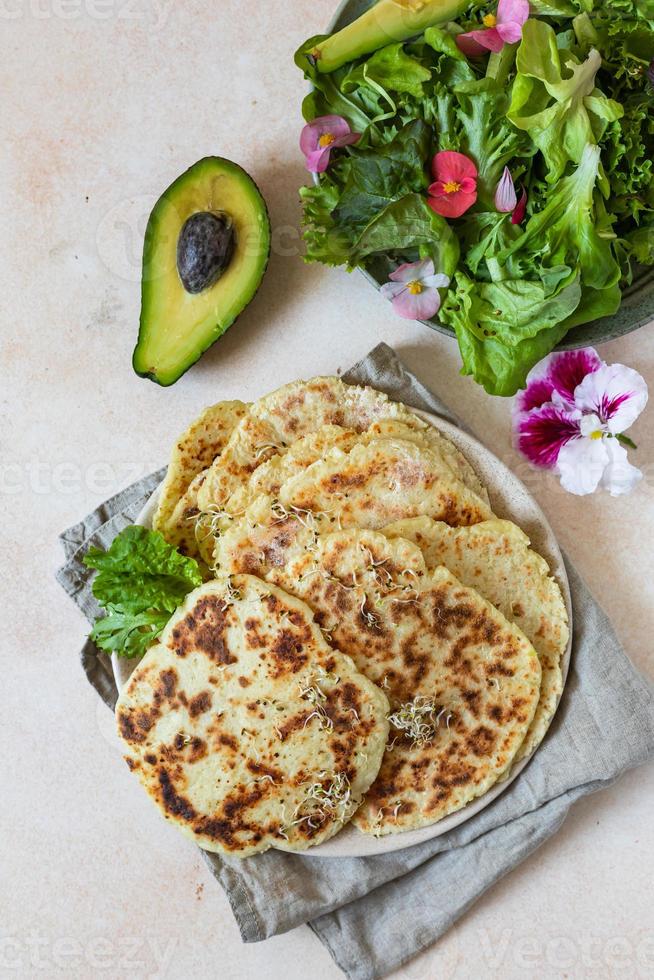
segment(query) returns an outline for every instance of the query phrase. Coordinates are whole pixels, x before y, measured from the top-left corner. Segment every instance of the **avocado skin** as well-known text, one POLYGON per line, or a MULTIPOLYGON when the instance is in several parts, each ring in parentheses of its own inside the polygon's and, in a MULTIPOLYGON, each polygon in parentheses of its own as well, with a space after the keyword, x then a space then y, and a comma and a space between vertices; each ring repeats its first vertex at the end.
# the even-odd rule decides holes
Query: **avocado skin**
POLYGON ((329 73, 362 56, 367 55, 389 44, 406 41, 421 33, 429 27, 455 19, 469 6, 469 0, 425 0, 421 3, 414 3, 410 0, 376 0, 360 17, 337 32, 327 37, 316 36, 304 43, 296 54, 296 62, 308 75, 313 71, 329 73))
POLYGON ((135 374, 164 387, 172 386, 232 325, 254 297, 266 270, 270 254, 270 218, 265 201, 255 182, 237 163, 220 157, 205 157, 181 174, 163 193, 152 210, 145 233, 141 287, 141 312, 138 338, 132 359, 135 374), (182 284, 177 267, 177 245, 181 229, 190 216, 203 211, 222 211, 232 219, 236 228, 234 254, 216 282, 198 294, 187 293, 182 284))

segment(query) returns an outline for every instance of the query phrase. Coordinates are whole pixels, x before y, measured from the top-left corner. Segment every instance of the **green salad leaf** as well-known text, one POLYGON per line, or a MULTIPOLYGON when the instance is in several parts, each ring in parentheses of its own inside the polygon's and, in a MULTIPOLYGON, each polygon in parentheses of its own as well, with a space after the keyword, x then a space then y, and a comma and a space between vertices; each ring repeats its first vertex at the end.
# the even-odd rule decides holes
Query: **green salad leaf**
MULTIPOLYGON (((561 307, 557 311, 555 302, 540 312, 530 307, 530 296, 534 295, 529 287, 521 289, 517 283, 508 283, 504 289, 488 291, 491 287, 479 284, 462 273, 457 273, 455 289, 448 292, 441 311, 442 319, 455 329, 463 361, 462 373, 473 376, 492 395, 506 395, 523 387, 529 368, 549 352, 565 335, 569 328, 562 323, 552 322, 579 299, 573 282, 567 292, 563 290, 560 299, 561 307), (501 297, 514 322, 510 343, 505 342, 504 331, 495 333, 498 323, 497 307, 493 306, 492 299, 501 297), (533 314, 534 326, 529 324, 533 314)), ((541 299, 542 294, 536 290, 536 300, 541 299)))
MULTIPOLYGON (((535 151, 528 138, 512 125, 507 113, 509 102, 508 94, 494 78, 486 78, 457 85, 454 89, 457 105, 455 115, 460 133, 457 148, 475 161, 479 172, 478 185, 480 205, 492 205, 496 187, 505 167, 516 158, 527 161, 535 151)), ((437 149, 448 148, 441 146, 439 141, 437 149)))
POLYGON ((418 99, 422 98, 424 91, 424 83, 431 79, 431 71, 414 58, 405 52, 404 45, 399 43, 389 45, 376 52, 364 63, 355 67, 346 74, 341 87, 343 92, 348 93, 355 91, 361 87, 378 87, 398 93, 407 93, 418 99))
POLYGON ((476 0, 456 22, 433 27, 406 43, 393 42, 330 73, 305 69, 314 89, 302 105, 306 121, 331 113, 343 116, 360 139, 332 154, 327 171, 316 178, 316 186, 301 189, 306 261, 366 270, 381 285, 400 264, 431 257, 436 271, 450 277, 450 286, 442 290, 438 321, 456 333, 465 372, 494 394, 510 396, 522 385, 529 370, 576 326, 617 312, 624 288, 654 262, 654 85, 650 80, 654 51, 654 0, 532 0, 520 42, 504 45, 501 51, 468 58, 457 44, 456 34, 478 29, 486 6, 476 0), (463 153, 477 168, 476 198, 458 218, 443 218, 427 204, 434 155, 442 151, 463 153), (522 215, 499 211, 497 193, 507 167, 517 196, 526 202, 522 215))
POLYGON ((595 189, 600 163, 600 148, 589 144, 584 149, 579 166, 571 175, 562 179, 552 193, 545 207, 530 218, 522 235, 510 246, 498 255, 498 261, 503 262, 520 251, 537 258, 544 271, 564 265, 578 268, 584 284, 595 289, 606 289, 619 281, 620 271, 611 247, 612 235, 608 227, 604 228, 597 220, 595 189))
POLYGON ((353 246, 349 261, 352 266, 360 265, 366 258, 379 253, 397 253, 405 257, 409 256, 412 250, 417 250, 415 258, 432 258, 436 267, 450 277, 454 274, 459 258, 459 244, 457 236, 445 220, 431 209, 422 195, 413 192, 390 204, 366 226, 353 246))
POLYGON ((623 115, 622 105, 605 97, 596 85, 596 77, 602 62, 600 53, 593 47, 584 61, 579 63, 571 52, 564 52, 566 78, 563 72, 556 34, 551 26, 537 19, 529 19, 523 28, 523 37, 517 55, 517 73, 513 86, 508 118, 516 127, 527 132, 543 156, 548 168, 547 181, 556 182, 564 173, 568 162, 579 163, 585 146, 597 143, 604 133, 607 123, 615 121, 623 115))
POLYGON ((98 647, 108 653, 115 653, 119 656, 129 658, 143 655, 159 636, 170 618, 170 613, 147 612, 139 613, 121 611, 112 606, 108 606, 106 615, 97 621, 89 636, 98 647))
POLYGON ((641 227, 632 232, 627 236, 627 240, 631 248, 635 260, 641 264, 646 265, 654 264, 654 220, 649 224, 641 227))
POLYGON ((84 559, 87 567, 97 570, 92 587, 93 593, 98 602, 106 611, 106 615, 97 621, 90 637, 101 649, 129 657, 142 654, 159 636, 171 614, 190 591, 202 584, 203 579, 197 561, 184 556, 166 541, 160 533, 136 525, 129 526, 118 534, 107 551, 94 547, 89 549, 84 559))
POLYGON ((427 125, 420 120, 413 120, 405 125, 391 141, 381 146, 363 150, 349 157, 347 169, 338 203, 333 212, 334 221, 342 227, 359 231, 384 208, 409 192, 425 191, 429 182, 426 172, 430 135, 427 125))

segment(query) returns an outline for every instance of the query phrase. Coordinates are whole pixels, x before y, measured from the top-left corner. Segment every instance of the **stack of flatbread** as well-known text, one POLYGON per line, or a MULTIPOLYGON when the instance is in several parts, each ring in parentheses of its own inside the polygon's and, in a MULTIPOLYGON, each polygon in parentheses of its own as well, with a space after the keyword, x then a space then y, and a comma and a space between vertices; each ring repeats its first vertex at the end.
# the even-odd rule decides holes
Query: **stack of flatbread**
POLYGON ((328 377, 292 383, 252 404, 225 402, 208 409, 177 442, 159 500, 153 527, 202 566, 207 583, 191 594, 130 678, 118 704, 117 716, 129 763, 166 816, 205 848, 244 856, 271 847, 298 851, 328 839, 350 822, 365 834, 386 835, 432 824, 483 794, 542 741, 562 689, 561 661, 568 642, 567 612, 560 588, 520 528, 493 515, 487 491, 466 458, 438 429, 377 391, 328 377))

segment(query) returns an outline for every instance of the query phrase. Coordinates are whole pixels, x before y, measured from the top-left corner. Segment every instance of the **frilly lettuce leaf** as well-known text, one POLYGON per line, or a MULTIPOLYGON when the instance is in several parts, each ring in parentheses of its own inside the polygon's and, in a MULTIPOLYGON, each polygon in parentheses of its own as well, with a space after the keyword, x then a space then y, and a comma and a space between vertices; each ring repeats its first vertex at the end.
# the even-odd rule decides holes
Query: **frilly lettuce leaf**
POLYGON ((609 123, 621 118, 624 110, 619 103, 606 97, 596 86, 595 80, 602 63, 598 50, 591 49, 586 60, 579 63, 569 51, 562 66, 555 32, 550 25, 532 18, 524 25, 522 40, 517 55, 517 74, 513 85, 511 102, 507 116, 516 127, 527 132, 544 157, 548 168, 548 181, 554 183, 563 175, 569 162, 579 163, 585 146, 599 141, 609 123))
POLYGON ((650 265, 654 264, 654 221, 631 232, 626 235, 626 241, 629 246, 635 261, 643 265, 650 265))
POLYGON ((610 227, 610 221, 601 205, 596 203, 594 192, 599 170, 600 148, 589 144, 584 148, 579 166, 574 173, 562 179, 553 190, 545 207, 530 218, 522 235, 497 257, 502 263, 519 251, 526 251, 538 256, 541 265, 546 268, 568 265, 579 268, 584 285, 597 289, 605 289, 618 282, 620 274, 619 267, 611 248, 611 241, 615 236, 610 227))
POLYGON ((492 395, 510 396, 524 384, 528 371, 560 341, 567 331, 560 320, 579 300, 579 287, 576 279, 556 297, 545 300, 543 286, 522 281, 481 284, 460 272, 456 278, 455 289, 448 292, 440 313, 440 319, 453 327, 456 333, 463 362, 462 374, 470 375, 492 395), (500 301, 504 308, 496 306, 500 301))
POLYGON ((348 263, 353 240, 353 235, 338 227, 331 214, 338 204, 341 191, 336 182, 328 174, 323 174, 319 184, 300 188, 300 195, 303 205, 303 236, 306 250, 304 259, 307 263, 317 261, 329 266, 338 266, 348 263))
POLYGON ((343 80, 341 88, 344 93, 350 93, 361 87, 378 85, 384 89, 397 93, 407 93, 417 99, 423 98, 424 90, 423 84, 431 78, 431 71, 414 58, 407 54, 402 43, 397 43, 385 47, 377 51, 365 62, 349 70, 343 80))
POLYGON ((620 268, 611 247, 613 233, 601 200, 595 197, 600 155, 599 146, 588 145, 584 150, 578 170, 558 183, 543 210, 530 218, 523 233, 494 257, 499 270, 516 257, 529 266, 539 281, 520 279, 480 283, 459 272, 456 278, 456 291, 449 294, 441 310, 440 318, 455 328, 463 359, 465 373, 470 374, 492 394, 511 395, 523 384, 529 369, 555 345, 572 326, 615 312, 620 298, 619 282, 620 268))
POLYGON ((527 160, 535 151, 529 136, 515 127, 507 117, 509 99, 507 91, 493 78, 487 77, 476 81, 460 83, 454 87, 454 94, 458 104, 455 115, 460 132, 458 149, 475 160, 479 173, 478 191, 481 204, 492 204, 496 187, 505 166, 515 159, 527 160))
POLYGON ((139 526, 127 526, 113 541, 107 551, 91 546, 83 560, 87 567, 98 570, 92 586, 93 593, 99 604, 107 610, 107 615, 97 621, 91 636, 101 649, 127 656, 134 656, 144 652, 145 648, 155 641, 173 612, 189 592, 200 585, 203 580, 198 564, 191 558, 186 557, 165 541, 161 534, 139 526))

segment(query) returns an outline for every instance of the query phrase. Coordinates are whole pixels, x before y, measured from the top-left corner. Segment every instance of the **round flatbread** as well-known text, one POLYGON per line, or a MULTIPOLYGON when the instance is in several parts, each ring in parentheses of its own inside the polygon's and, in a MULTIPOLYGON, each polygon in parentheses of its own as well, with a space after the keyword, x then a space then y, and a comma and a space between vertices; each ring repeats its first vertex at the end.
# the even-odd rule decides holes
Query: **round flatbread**
POLYGON ((225 512, 235 516, 241 515, 258 496, 264 495, 277 497, 282 487, 288 480, 302 472, 313 463, 322 459, 334 448, 348 453, 359 443, 366 445, 380 439, 400 439, 430 450, 446 464, 452 476, 459 479, 470 489, 488 503, 487 492, 469 464, 458 450, 432 426, 419 428, 406 422, 393 419, 381 419, 362 432, 333 425, 325 425, 292 443, 285 452, 276 454, 253 471, 246 483, 234 491, 229 500, 225 502, 225 512))
POLYGON ((349 453, 333 448, 325 458, 312 464, 288 480, 280 487, 277 499, 260 495, 239 518, 226 514, 214 524, 217 533, 213 566, 224 572, 244 571, 264 576, 269 565, 282 566, 291 556, 309 546, 316 535, 343 528, 381 529, 397 519, 424 514, 463 526, 492 516, 489 505, 455 477, 447 464, 429 450, 404 440, 378 439, 366 444, 355 444, 349 453))
POLYGON ((392 710, 390 742, 378 777, 352 822, 366 833, 383 834, 412 829, 433 823, 487 791, 510 767, 532 720, 539 697, 541 670, 536 652, 523 634, 477 592, 461 584, 444 566, 430 571, 418 546, 408 541, 357 529, 321 534, 297 522, 286 529, 293 540, 279 563, 274 548, 258 568, 266 578, 307 602, 331 643, 350 654, 360 670, 387 693, 392 710))
POLYGON ((285 453, 292 443, 328 424, 362 433, 374 422, 383 418, 404 420, 426 429, 426 425, 404 406, 389 400, 387 396, 371 388, 347 385, 336 377, 319 377, 310 380, 293 382, 253 403, 248 413, 240 422, 220 458, 212 467, 199 495, 200 508, 204 511, 224 507, 234 493, 248 481, 253 471, 273 455, 285 453))
POLYGON ((176 441, 160 492, 157 508, 153 521, 153 528, 160 531, 166 536, 167 526, 176 506, 196 475, 210 466, 223 450, 237 424, 247 414, 248 406, 241 401, 222 401, 206 409, 176 441))
POLYGON ((497 608, 510 621, 517 625, 537 650, 542 669, 542 684, 538 706, 524 741, 517 753, 516 761, 532 753, 543 739, 557 706, 563 686, 561 660, 567 648, 569 637, 568 617, 562 593, 545 560, 529 548, 529 538, 512 522, 496 519, 463 528, 453 528, 425 517, 397 522, 383 530, 387 536, 408 539, 420 547, 428 567, 444 565, 464 584, 474 588, 497 608))
POLYGON ((215 544, 214 527, 215 517, 210 514, 202 514, 198 505, 198 496, 199 490, 207 476, 208 470, 206 469, 196 475, 176 505, 166 525, 165 538, 183 554, 199 561, 206 577, 209 577, 213 562, 213 553, 215 544))
POLYGON ((412 516, 426 515, 456 526, 473 524, 493 516, 489 505, 455 476, 449 466, 433 451, 402 439, 376 439, 365 445, 356 445, 348 454, 334 449, 328 455, 285 483, 280 489, 279 502, 287 508, 310 511, 315 514, 337 515, 342 527, 380 528, 395 520, 412 516))
POLYGON ((250 575, 210 582, 191 593, 136 669, 121 694, 115 712, 128 763, 165 817, 204 849, 243 857, 273 847, 298 852, 332 837, 349 820, 377 774, 388 736, 386 696, 358 671, 350 658, 329 646, 305 603, 250 575))

